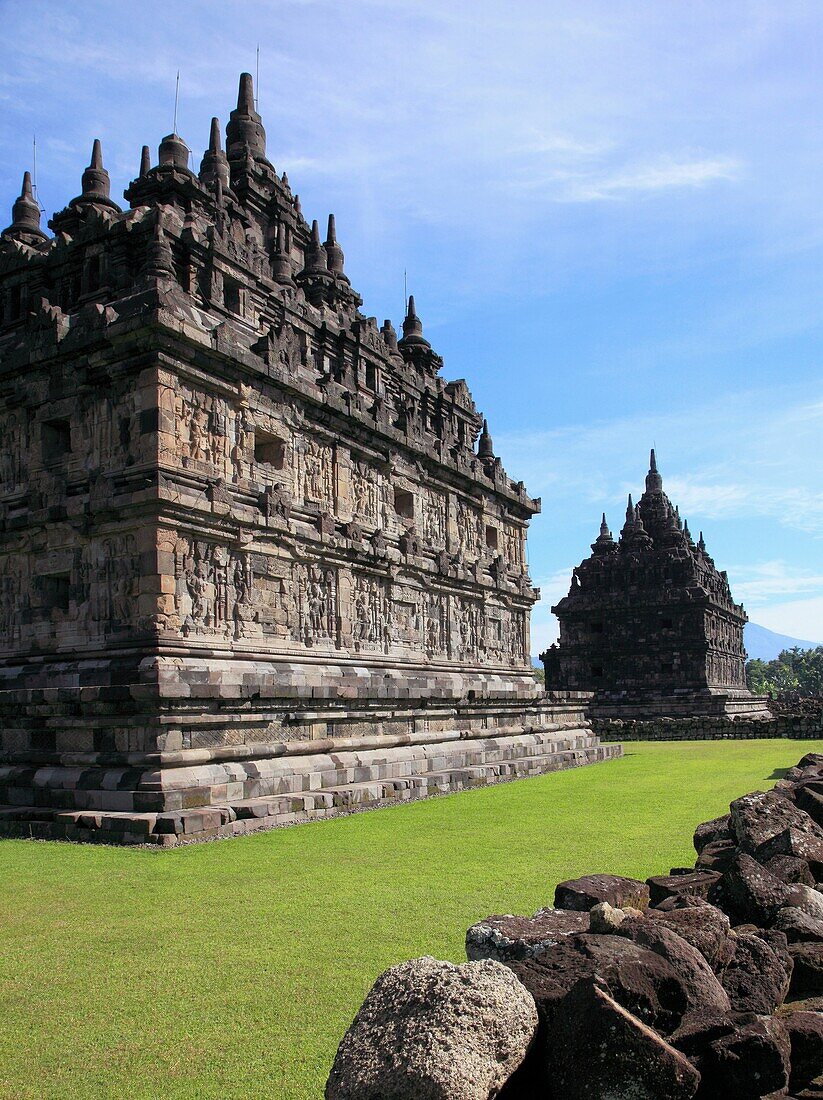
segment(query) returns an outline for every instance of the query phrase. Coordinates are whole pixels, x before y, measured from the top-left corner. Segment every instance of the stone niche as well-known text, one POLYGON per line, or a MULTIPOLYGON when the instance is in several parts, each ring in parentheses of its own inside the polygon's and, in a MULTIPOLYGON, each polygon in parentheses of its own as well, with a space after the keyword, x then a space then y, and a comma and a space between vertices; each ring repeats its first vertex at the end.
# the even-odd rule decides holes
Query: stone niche
POLYGON ((264 130, 245 75, 223 148, 217 125, 196 176, 180 137, 164 138, 154 167, 146 151, 123 210, 112 199, 98 141, 78 195, 42 229, 28 179, 0 242, 0 571, 0 827, 9 832, 128 842, 235 833, 374 800, 409 797, 610 755, 585 726, 580 693, 543 697, 530 670, 528 614, 537 597, 525 564, 526 530, 540 504, 507 476, 464 381, 447 382, 411 299, 399 336, 360 311, 330 216, 325 242, 305 220, 287 181, 266 159, 264 130))

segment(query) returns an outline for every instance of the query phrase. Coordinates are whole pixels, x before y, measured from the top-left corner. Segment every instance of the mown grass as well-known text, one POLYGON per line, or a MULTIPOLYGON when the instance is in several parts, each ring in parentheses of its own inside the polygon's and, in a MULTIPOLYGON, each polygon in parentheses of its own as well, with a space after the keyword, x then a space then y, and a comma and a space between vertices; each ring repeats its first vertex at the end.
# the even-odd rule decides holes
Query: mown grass
POLYGON ((556 882, 585 872, 608 871, 642 877, 694 861, 690 838, 695 824, 724 811, 732 797, 769 785, 807 750, 823 750, 823 742, 750 741, 630 745, 620 761, 405 806, 233 840, 161 852, 17 841, 0 842, 0 997, 0 1095, 18 1100, 122 1098, 270 1098, 274 1100, 318 1100, 340 1037, 374 978, 388 965, 425 953, 461 961, 465 927, 491 912, 529 913, 551 902, 556 882))

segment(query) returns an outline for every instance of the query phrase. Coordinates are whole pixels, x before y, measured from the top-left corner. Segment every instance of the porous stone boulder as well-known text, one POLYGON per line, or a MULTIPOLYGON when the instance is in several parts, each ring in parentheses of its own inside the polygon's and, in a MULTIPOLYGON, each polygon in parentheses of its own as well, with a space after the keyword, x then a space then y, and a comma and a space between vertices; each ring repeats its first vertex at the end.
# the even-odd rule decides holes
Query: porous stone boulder
POLYGON ((731 1008, 729 996, 702 954, 676 932, 661 922, 643 918, 624 921, 617 934, 629 937, 637 945, 653 952, 669 963, 679 976, 686 994, 688 1013, 699 1008, 707 1011, 728 1012, 731 1008))
POLYGON ((788 1085, 790 1058, 790 1042, 783 1023, 775 1017, 748 1013, 734 1016, 704 1012, 687 1017, 679 1029, 670 1038, 671 1045, 685 1054, 701 1074, 700 1098, 707 1100, 753 1100, 773 1094, 783 1095, 788 1085))
MULTIPOLYGON (((589 931, 595 934, 615 934, 621 925, 627 918, 627 911, 612 906, 607 902, 602 902, 592 908, 589 914, 589 931)), ((633 913, 641 913, 637 910, 628 910, 633 913)))
POLYGON ((563 1010, 558 1016, 556 1040, 552 1047, 549 1074, 556 1096, 569 1100, 687 1100, 695 1095, 701 1078, 688 1059, 614 1000, 603 986, 590 979, 577 983, 564 1000, 563 1010))
POLYGON ((791 1058, 790 1087, 795 1090, 802 1089, 823 1073, 823 1012, 796 1011, 781 1018, 790 1042, 791 1058))
POLYGON ((794 884, 789 887, 788 900, 788 905, 798 908, 815 919, 823 919, 823 893, 804 884, 794 884))
POLYGON ((508 915, 496 915, 488 917, 469 928, 466 935, 466 952, 470 960, 492 958, 505 963, 530 958, 543 953, 566 937, 589 930, 589 915, 583 912, 546 908, 540 910, 531 918, 508 915))
POLYGON ((609 995, 635 1016, 664 1034, 674 1030, 689 1007, 689 991, 684 980, 667 960, 623 936, 585 934, 570 937, 536 958, 511 964, 515 974, 533 995, 551 1043, 558 1011, 563 998, 579 980, 597 975, 609 995))
POLYGON ((708 843, 701 851, 695 863, 697 869, 716 871, 722 873, 726 870, 737 851, 737 846, 733 840, 720 840, 708 843))
POLYGON ((795 856, 823 866, 823 829, 781 792, 752 792, 731 804, 731 830, 741 850, 765 861, 777 855, 795 856))
POLYGON ((769 872, 788 885, 797 884, 807 885, 811 887, 815 886, 815 879, 811 871, 808 861, 794 856, 778 855, 766 860, 763 864, 769 872))
POLYGON ((737 937, 732 933, 728 916, 715 906, 699 898, 689 895, 670 898, 658 908, 647 910, 646 917, 649 921, 662 924, 670 928, 699 951, 717 974, 722 973, 734 954, 737 937))
POLYGON ((791 980, 790 990, 793 995, 823 995, 823 944, 816 942, 794 942, 788 947, 793 963, 793 970, 791 980))
POLYGON ((818 826, 823 826, 823 794, 817 788, 821 784, 801 784, 795 788, 794 792, 796 805, 813 819, 818 826))
POLYGON ((780 909, 789 903, 789 887, 773 875, 751 856, 739 851, 732 860, 728 869, 709 891, 709 900, 729 915, 733 924, 750 922, 762 927, 767 927, 774 921, 780 909))
POLYGON ((786 907, 780 911, 775 922, 774 928, 783 932, 789 943, 805 941, 823 942, 823 920, 809 915, 804 910, 794 907, 786 907))
POLYGON ((711 889, 722 877, 719 872, 710 870, 701 869, 696 871, 692 870, 682 873, 675 873, 665 876, 653 876, 646 880, 650 891, 650 903, 653 907, 661 903, 670 897, 681 895, 691 895, 707 899, 711 889))
POLYGON ((729 813, 719 817, 698 825, 694 833, 693 842, 695 850, 699 855, 708 844, 712 843, 733 841, 730 826, 731 818, 729 813))
POLYGON ((556 888, 554 902, 555 908, 589 912, 597 903, 606 902, 616 908, 623 908, 627 906, 642 910, 649 905, 649 888, 645 883, 626 877, 604 874, 593 874, 560 883, 556 888))
POLYGON ((492 959, 455 965, 426 956, 389 969, 377 979, 340 1044, 325 1090, 326 1100, 490 1100, 523 1061, 537 1029, 537 1013, 533 999, 508 968, 492 959))
POLYGON ((788 991, 792 969, 792 964, 785 938, 781 933, 772 933, 768 941, 757 934, 738 934, 734 956, 722 975, 722 984, 729 996, 732 1009, 737 1012, 747 1012, 759 1014, 772 1014, 783 1001, 788 991))

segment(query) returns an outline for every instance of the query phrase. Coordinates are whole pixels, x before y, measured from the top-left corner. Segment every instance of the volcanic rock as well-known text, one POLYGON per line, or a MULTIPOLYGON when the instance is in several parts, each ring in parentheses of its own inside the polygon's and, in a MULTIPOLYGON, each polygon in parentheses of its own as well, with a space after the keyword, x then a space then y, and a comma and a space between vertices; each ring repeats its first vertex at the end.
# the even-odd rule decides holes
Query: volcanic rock
POLYGON ((647 920, 670 928, 699 951, 716 973, 721 974, 734 954, 736 938, 731 931, 728 917, 718 908, 701 899, 686 896, 667 900, 663 907, 648 910, 646 916, 647 920))
POLYGON ((534 1001, 508 968, 492 959, 455 965, 425 956, 389 969, 377 979, 339 1047, 325 1090, 326 1100, 490 1100, 523 1060, 538 1026, 534 1001))
POLYGON ((662 1033, 673 1031, 689 1007, 689 991, 684 980, 666 959, 622 936, 585 934, 569 937, 542 955, 532 959, 511 964, 513 971, 534 997, 541 1019, 545 1024, 551 1042, 563 998, 579 980, 597 975, 608 993, 629 1012, 662 1033))
POLYGON ((585 913, 558 909, 546 908, 540 910, 530 918, 507 915, 490 916, 469 928, 466 935, 466 952, 470 960, 489 958, 506 963, 533 957, 544 952, 571 934, 589 931, 589 916, 585 913))
POLYGON ((730 813, 698 825, 695 831, 693 841, 695 850, 699 855, 709 843, 726 842, 733 840, 730 828, 730 813))
POLYGON ((702 1009, 708 1011, 728 1012, 732 1008, 728 995, 701 952, 664 923, 644 918, 625 921, 620 928, 618 934, 631 938, 632 942, 655 953, 671 965, 680 978, 687 996, 687 1012, 702 1009))
POLYGON ((634 879, 605 874, 594 874, 563 882, 556 887, 554 903, 556 908, 580 911, 589 911, 597 904, 604 901, 617 908, 628 906, 642 910, 649 905, 649 889, 646 884, 634 879))
POLYGON ((670 1039, 672 1046, 686 1054, 701 1073, 700 1097, 709 1100, 751 1100, 774 1093, 780 1094, 787 1088, 790 1059, 790 1042, 783 1023, 775 1017, 747 1013, 739 1016, 727 1017, 714 1013, 699 1013, 688 1017, 670 1039))
POLYGON ((783 855, 778 855, 766 860, 763 864, 769 872, 789 885, 798 883, 812 887, 816 884, 810 869, 808 861, 795 856, 783 855))
POLYGON ((811 916, 801 909, 794 907, 786 907, 780 911, 774 925, 775 929, 783 931, 789 943, 802 941, 823 942, 823 920, 811 916))
POLYGON ((751 922, 760 926, 768 926, 773 922, 781 908, 789 903, 789 887, 773 875, 747 853, 738 852, 721 878, 709 891, 709 900, 728 914, 734 924, 751 922))
POLYGON ((823 944, 818 942, 796 942, 789 945, 789 951, 794 964, 790 988, 792 995, 823 994, 823 944))
POLYGON ((614 1100, 688 1100, 695 1095, 700 1081, 699 1075, 687 1058, 615 1001, 603 987, 591 980, 578 982, 564 1000, 563 1011, 559 1014, 556 1038, 550 1057, 550 1075, 557 1094, 567 1100, 594 1100, 599 1097, 614 1100))
POLYGON ((823 794, 818 791, 815 786, 803 784, 795 787, 795 799, 797 806, 812 818, 818 826, 823 826, 823 794))
POLYGON ((716 871, 722 873, 727 869, 733 857, 737 851, 737 846, 733 840, 719 840, 708 843, 701 851, 695 863, 696 869, 716 871))
MULTIPOLYGON (((818 829, 807 815, 780 792, 771 791, 767 792, 752 792, 731 803, 731 832, 743 851, 753 855, 763 855, 765 846, 785 830, 792 829, 806 832, 818 829)), ((779 854, 800 854, 780 848, 769 852, 763 857, 779 854)), ((818 830, 822 842, 823 831, 818 830)))
POLYGON ((707 899, 711 888, 720 880, 721 874, 715 871, 701 869, 696 871, 692 870, 685 873, 671 874, 667 876, 654 876, 646 880, 650 891, 650 905, 655 906, 672 896, 689 894, 707 899))
POLYGON ((797 1011, 783 1017, 782 1021, 790 1042, 791 1054, 790 1088, 801 1089, 823 1073, 823 1012, 797 1011))
POLYGON ((722 984, 729 996, 732 1008, 735 1012, 750 1012, 760 1014, 771 1014, 780 1005, 788 992, 791 973, 791 961, 783 936, 782 951, 780 942, 773 939, 769 942, 758 935, 744 934, 738 936, 734 955, 722 977, 722 984))

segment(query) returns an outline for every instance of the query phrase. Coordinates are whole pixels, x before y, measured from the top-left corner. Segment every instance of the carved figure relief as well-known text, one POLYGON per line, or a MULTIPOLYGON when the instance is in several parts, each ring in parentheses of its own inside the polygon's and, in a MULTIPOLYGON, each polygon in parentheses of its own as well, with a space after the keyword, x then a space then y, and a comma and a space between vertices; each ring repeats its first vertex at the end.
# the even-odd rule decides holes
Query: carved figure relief
POLYGON ((331 510, 333 502, 333 456, 332 447, 313 439, 305 440, 298 451, 297 472, 297 498, 305 502, 324 505, 331 510))
POLYGON ((0 432, 3 443, 0 452, 0 491, 9 490, 25 483, 27 476, 27 464, 26 459, 29 447, 28 419, 24 411, 13 411, 0 416, 0 432))
POLYGON ((294 571, 294 579, 298 614, 297 621, 297 640, 301 640, 306 646, 324 642, 336 645, 338 633, 337 626, 338 611, 337 578, 335 570, 315 564, 310 565, 298 564, 294 571))
POLYGON ((248 552, 235 551, 201 540, 179 540, 176 567, 176 603, 181 633, 187 637, 193 635, 213 635, 238 638, 259 634, 259 594, 255 591, 253 574, 248 552))
POLYGON ((381 515, 381 506, 383 502, 382 479, 378 470, 368 462, 356 460, 352 464, 351 477, 353 512, 357 518, 371 525, 377 524, 381 515))
POLYGON ((446 543, 446 496, 434 490, 427 490, 424 495, 423 502, 423 538, 426 545, 441 547, 446 543))
POLYGON ((388 648, 392 640, 393 622, 392 605, 387 594, 387 584, 383 578, 355 574, 351 597, 351 633, 353 643, 359 648, 363 647, 388 648))
POLYGON ((473 506, 458 499, 456 509, 456 515, 460 548, 465 558, 469 560, 476 560, 483 554, 484 536, 481 512, 473 506))

